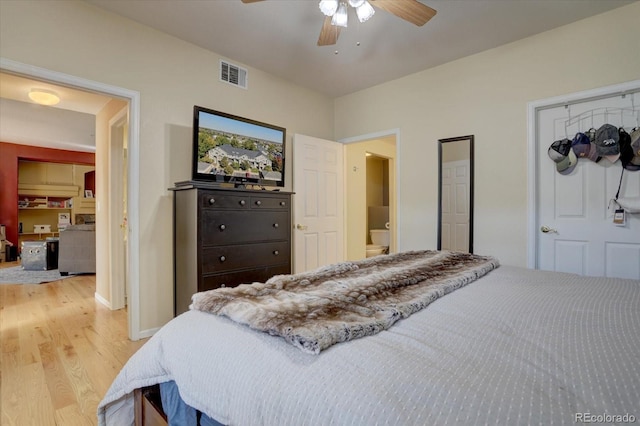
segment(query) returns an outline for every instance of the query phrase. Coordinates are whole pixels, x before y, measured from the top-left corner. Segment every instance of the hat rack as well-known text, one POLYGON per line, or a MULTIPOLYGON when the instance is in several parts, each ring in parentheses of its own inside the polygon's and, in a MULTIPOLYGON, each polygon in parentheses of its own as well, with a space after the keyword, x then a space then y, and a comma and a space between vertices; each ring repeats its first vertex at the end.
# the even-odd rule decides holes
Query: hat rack
POLYGON ((564 123, 565 136, 568 135, 568 131, 570 127, 588 120, 590 120, 589 128, 595 128, 594 121, 595 118, 603 117, 602 122, 605 123, 609 122, 609 116, 615 116, 620 118, 621 127, 626 127, 630 128, 635 127, 640 127, 640 107, 636 107, 634 106, 622 108, 618 107, 603 107, 585 111, 571 118, 569 106, 565 106, 569 111, 569 117, 564 123), (634 124, 624 125, 630 121, 634 121, 634 124))
POLYGON ((587 119, 591 119, 593 122, 593 118, 599 116, 604 116, 606 122, 609 114, 619 116, 622 123, 625 118, 630 118, 636 122, 636 125, 640 125, 640 108, 632 107, 623 108, 615 107, 603 107, 590 110, 570 118, 565 121, 565 126, 568 127, 574 125, 587 119))
MULTIPOLYGON (((618 107, 601 107, 585 111, 572 117, 571 110, 573 104, 583 103, 585 99, 575 102, 569 102, 561 103, 557 106, 563 105, 567 111, 568 116, 564 123, 565 136, 568 137, 568 128, 584 121, 590 119, 591 123, 590 128, 596 127, 594 124, 594 118, 603 117, 602 122, 604 123, 608 122, 608 116, 613 115, 620 117, 620 123, 622 127, 640 127, 640 107, 635 105, 634 95, 640 91, 632 91, 628 92, 623 92, 619 94, 620 98, 625 99, 629 94, 630 106, 622 108, 618 107), (634 121, 636 125, 626 126, 623 124, 630 119, 634 121)), ((588 101, 600 99, 598 97, 594 97, 588 101)), ((558 123, 561 124, 560 119, 558 123)))

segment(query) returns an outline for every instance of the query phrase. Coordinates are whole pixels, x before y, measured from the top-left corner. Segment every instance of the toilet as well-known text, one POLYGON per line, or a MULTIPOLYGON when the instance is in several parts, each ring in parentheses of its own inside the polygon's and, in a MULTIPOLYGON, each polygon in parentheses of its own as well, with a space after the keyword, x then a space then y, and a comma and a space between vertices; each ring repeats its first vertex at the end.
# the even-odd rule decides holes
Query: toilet
POLYGON ((387 229, 371 229, 370 232, 371 240, 373 244, 368 244, 366 247, 366 257, 371 257, 382 254, 386 254, 388 250, 390 238, 390 231, 387 229))

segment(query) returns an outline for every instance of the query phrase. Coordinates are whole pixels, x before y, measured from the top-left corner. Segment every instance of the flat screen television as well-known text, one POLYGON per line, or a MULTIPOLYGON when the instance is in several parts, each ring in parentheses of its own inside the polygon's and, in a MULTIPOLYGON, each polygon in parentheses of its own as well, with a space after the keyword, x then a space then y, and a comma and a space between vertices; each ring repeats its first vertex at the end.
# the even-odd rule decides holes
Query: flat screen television
POLYGON ((251 185, 284 187, 285 165, 285 147, 286 129, 276 126, 194 105, 193 138, 193 180, 233 183, 237 186, 251 185))

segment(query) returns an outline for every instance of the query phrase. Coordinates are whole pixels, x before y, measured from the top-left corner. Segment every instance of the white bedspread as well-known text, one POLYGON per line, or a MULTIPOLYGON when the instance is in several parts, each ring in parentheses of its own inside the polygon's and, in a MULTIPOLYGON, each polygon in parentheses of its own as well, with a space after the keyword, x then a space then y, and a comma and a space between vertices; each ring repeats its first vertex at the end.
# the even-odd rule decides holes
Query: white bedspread
POLYGON ((436 301, 424 310, 376 335, 333 346, 319 355, 307 355, 282 340, 220 317, 196 311, 187 312, 166 325, 132 357, 115 380, 99 407, 99 425, 124 425, 133 423, 132 389, 174 379, 185 402, 223 423, 234 425, 320 425, 529 424, 574 424, 578 416, 633 416, 640 419, 640 281, 583 277, 502 266, 475 282, 436 301))

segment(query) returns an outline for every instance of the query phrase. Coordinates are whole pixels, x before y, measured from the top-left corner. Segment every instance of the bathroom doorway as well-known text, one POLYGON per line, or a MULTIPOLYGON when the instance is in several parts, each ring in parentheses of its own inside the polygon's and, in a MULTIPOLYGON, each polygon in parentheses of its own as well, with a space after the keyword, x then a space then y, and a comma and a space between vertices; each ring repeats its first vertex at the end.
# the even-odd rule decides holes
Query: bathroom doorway
POLYGON ((366 220, 367 226, 367 230, 364 243, 366 248, 366 257, 372 257, 377 255, 389 253, 390 237, 389 196, 390 191, 389 182, 389 159, 367 151, 366 156, 366 195, 367 215, 366 220))
POLYGON ((397 252, 397 227, 396 144, 396 134, 391 134, 380 137, 346 143, 345 154, 346 171, 345 176, 346 194, 345 211, 346 260, 359 260, 372 255, 397 252))

